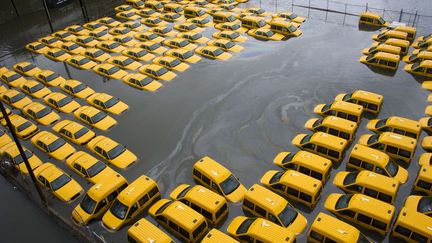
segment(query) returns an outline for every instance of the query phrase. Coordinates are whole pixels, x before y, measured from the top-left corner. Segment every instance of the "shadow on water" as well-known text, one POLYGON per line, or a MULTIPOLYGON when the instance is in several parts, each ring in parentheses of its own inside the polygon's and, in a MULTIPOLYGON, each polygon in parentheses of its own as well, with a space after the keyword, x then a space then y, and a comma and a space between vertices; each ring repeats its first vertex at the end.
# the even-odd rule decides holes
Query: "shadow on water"
POLYGON ((360 31, 371 32, 375 32, 382 29, 383 28, 385 27, 373 26, 363 24, 359 24, 358 26, 358 30, 360 31))

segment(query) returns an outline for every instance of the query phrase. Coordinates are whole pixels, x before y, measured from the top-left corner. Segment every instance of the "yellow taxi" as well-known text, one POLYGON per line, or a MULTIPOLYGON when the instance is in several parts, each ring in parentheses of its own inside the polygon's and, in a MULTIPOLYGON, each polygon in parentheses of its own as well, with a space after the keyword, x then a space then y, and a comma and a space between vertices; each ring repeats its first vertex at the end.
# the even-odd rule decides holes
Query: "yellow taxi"
POLYGON ((431 150, 432 148, 432 136, 427 136, 423 138, 422 141, 421 146, 422 144, 423 149, 427 150, 431 150))
POLYGON ((219 163, 206 155, 194 164, 192 172, 194 180, 200 184, 224 196, 229 202, 236 203, 240 202, 243 198, 247 190, 239 181, 237 177, 229 170, 219 163))
POLYGON ((400 212, 393 226, 392 236, 396 237, 405 242, 431 242, 432 240, 431 228, 430 226, 432 223, 432 218, 425 215, 414 210, 410 208, 403 207, 400 212))
POLYGON ((77 44, 73 42, 66 42, 62 44, 61 49, 69 54, 73 55, 77 55, 83 53, 81 52, 85 51, 85 48, 84 48, 77 44))
POLYGON ((19 74, 13 71, 8 71, 4 73, 3 73, 0 78, 2 82, 9 86, 18 87, 22 84, 26 82, 27 80, 19 74))
POLYGON ((241 11, 244 13, 249 13, 262 17, 266 17, 271 15, 271 13, 265 11, 264 9, 260 8, 245 8, 241 11))
POLYGON ((419 164, 420 166, 425 165, 432 165, 432 153, 424 153, 420 155, 419 160, 419 164))
POLYGON ((162 46, 158 43, 150 41, 144 41, 137 45, 136 47, 141 48, 153 54, 156 54, 161 55, 165 53, 168 49, 167 48, 162 46))
POLYGON ((120 25, 121 23, 110 17, 103 17, 97 20, 97 21, 107 26, 108 27, 116 27, 120 25))
POLYGON ((97 129, 104 131, 108 130, 118 123, 117 122, 117 121, 105 113, 93 107, 89 106, 81 106, 81 107, 74 111, 74 116, 79 120, 97 129))
POLYGON ((88 48, 80 54, 94 61, 101 62, 103 62, 107 60, 107 59, 111 57, 110 55, 100 49, 96 48, 88 48))
POLYGON ((376 45, 370 46, 372 47, 364 48, 362 51, 363 54, 366 55, 374 54, 378 52, 386 52, 398 55, 401 55, 401 47, 391 45, 383 43, 378 43, 377 41, 376 45))
MULTIPOLYGON (((241 12, 242 9, 235 6, 239 3, 235 2, 230 4, 229 3, 221 4, 219 4, 220 8, 226 11, 237 13, 241 12)), ((221 0, 223 1, 225 0, 221 0)))
POLYGON ((42 71, 35 75, 34 78, 39 81, 47 85, 52 86, 58 86, 66 80, 58 74, 50 70, 42 70, 42 71))
POLYGON ((127 75, 128 73, 125 71, 114 65, 106 63, 102 63, 104 64, 99 64, 94 67, 93 68, 92 70, 96 73, 105 77, 109 78, 120 79, 127 75))
POLYGON ((348 221, 356 223, 363 227, 377 232, 384 235, 390 230, 390 226, 395 212, 395 206, 363 194, 347 194, 331 193, 327 198, 324 205, 327 210, 348 221))
POLYGON ((162 56, 160 57, 156 57, 153 61, 153 63, 164 67, 170 70, 172 70, 182 72, 188 69, 189 67, 189 65, 180 61, 179 59, 172 57, 166 56, 162 56))
POLYGON ((316 105, 313 112, 322 116, 329 116, 327 115, 335 116, 355 122, 359 124, 361 120, 361 116, 364 110, 363 106, 351 103, 344 101, 334 101, 333 103, 327 104, 320 104, 316 105))
POLYGON ((77 122, 65 119, 66 120, 62 120, 53 126, 52 129, 61 136, 77 145, 84 145, 86 144, 97 135, 94 132, 86 127, 77 122))
POLYGON ((169 56, 177 58, 184 62, 191 63, 196 63, 200 61, 201 59, 201 57, 197 55, 195 55, 193 51, 186 50, 181 48, 177 48, 179 49, 173 49, 169 50, 164 54, 167 56, 169 56))
POLYGON ((147 26, 152 27, 161 26, 165 26, 169 23, 165 21, 158 17, 149 17, 141 20, 141 23, 147 26))
POLYGON ((430 165, 422 165, 415 180, 412 191, 420 193, 423 195, 427 195, 432 196, 432 166, 430 165))
POLYGON ((50 48, 48 47, 44 44, 38 41, 36 41, 30 43, 25 46, 27 50, 31 51, 37 54, 45 54, 50 48))
POLYGON ((41 83, 34 80, 29 80, 19 86, 20 90, 24 92, 26 94, 31 96, 35 98, 42 98, 51 93, 52 91, 41 83))
POLYGON ((223 22, 218 24, 217 25, 216 23, 215 28, 222 31, 226 30, 229 31, 234 31, 239 33, 243 33, 247 32, 247 29, 241 26, 241 24, 237 22, 223 22))
POLYGON ((141 9, 136 12, 136 14, 144 18, 153 17, 159 17, 160 15, 160 13, 155 11, 154 9, 148 8, 143 8, 145 9, 141 9))
POLYGON ((213 26, 213 24, 210 19, 209 17, 205 16, 201 17, 197 17, 189 19, 185 22, 193 23, 197 25, 197 26, 204 27, 208 27, 213 26))
POLYGON ((271 29, 265 28, 260 28, 258 29, 252 29, 247 32, 248 34, 249 35, 257 39, 266 40, 279 41, 284 39, 286 37, 278 33, 273 32, 271 29))
POLYGON ((144 26, 139 22, 132 21, 128 21, 128 22, 123 23, 119 26, 124 27, 131 29, 132 31, 139 32, 144 31, 146 27, 144 26))
POLYGON ((134 36, 135 38, 136 39, 142 41, 142 42, 149 41, 156 43, 162 43, 165 39, 162 37, 152 32, 151 32, 145 31, 147 32, 141 32, 134 36))
POLYGON ((386 27, 390 25, 390 22, 385 21, 380 15, 375 13, 369 12, 364 12, 360 14, 359 24, 362 24, 375 26, 382 27, 386 27))
POLYGON ((174 24, 174 29, 175 29, 181 32, 190 32, 190 31, 198 33, 203 31, 204 29, 200 27, 199 27, 193 23, 187 22, 179 24, 175 25, 174 24))
MULTIPOLYGON (((0 129, 0 147, 5 145, 11 142, 12 142, 12 140, 8 134, 4 131, 0 129)), ((2 119, 1 121, 3 124, 4 119, 2 119)))
POLYGON ((60 47, 63 43, 63 42, 54 37, 50 36, 45 36, 47 37, 40 38, 38 41, 44 44, 49 47, 54 48, 60 48, 60 47))
POLYGON ((80 107, 80 104, 74 100, 70 97, 62 93, 58 92, 52 92, 52 93, 44 97, 44 102, 48 105, 57 110, 64 113, 71 113, 80 107))
POLYGON ((79 25, 72 25, 70 26, 65 28, 65 31, 67 31, 75 35, 88 35, 90 31, 86 29, 79 25))
POLYGON ((0 75, 4 74, 10 71, 8 68, 3 66, 3 67, 0 68, 0 75))
POLYGON ((119 43, 115 41, 110 40, 108 41, 102 41, 97 44, 97 47, 104 51, 112 53, 119 53, 125 50, 126 48, 119 43))
POLYGON ((351 141, 355 138, 355 133, 358 127, 357 123, 348 120, 333 116, 328 116, 320 119, 316 118, 312 118, 307 121, 304 126, 308 129, 314 132, 318 132, 319 131, 334 135, 347 140, 351 141))
MULTIPOLYGON (((139 20, 141 17, 135 13, 138 11, 135 9, 133 9, 131 10, 119 12, 116 14, 115 15, 117 18, 122 19, 128 21, 132 21, 139 20)), ((116 26, 115 28, 117 28, 116 26)))
POLYGON ((174 72, 170 71, 166 68, 159 65, 153 64, 144 64, 139 70, 139 72, 155 79, 166 81, 170 81, 174 79, 177 75, 174 72))
POLYGON ((123 69, 130 70, 137 70, 140 66, 141 68, 142 64, 129 57, 121 55, 122 56, 114 56, 108 59, 107 62, 116 66, 123 69))
POLYGON ((13 69, 17 72, 23 75, 28 76, 33 76, 41 71, 42 70, 35 65, 29 62, 20 62, 13 65, 13 69))
POLYGON ((133 8, 140 9, 144 8, 144 2, 140 0, 126 0, 126 3, 132 6, 133 8))
POLYGON ((118 173, 112 169, 104 163, 87 153, 82 151, 78 151, 78 152, 74 154, 66 160, 66 165, 73 171, 83 178, 84 178, 92 184, 96 184, 106 182, 110 182, 118 177, 124 178, 118 173))
POLYGON ((399 188, 399 182, 395 179, 379 174, 367 170, 363 170, 359 172, 353 172, 341 171, 336 174, 333 181, 333 184, 342 190, 348 193, 361 193, 385 202, 392 204, 394 204, 395 198, 399 188))
POLYGON ((372 39, 379 42, 383 42, 390 38, 395 38, 405 40, 407 40, 408 34, 404 32, 393 30, 389 30, 385 29, 387 30, 383 30, 378 34, 372 35, 372 39))
POLYGON ((245 37, 236 32, 232 31, 221 31, 219 32, 214 32, 212 36, 217 39, 226 39, 230 40, 234 42, 245 42, 247 39, 247 37, 245 37))
POLYGON ((232 56, 233 55, 229 53, 224 51, 220 48, 215 46, 202 46, 197 48, 196 47, 195 53, 196 53, 207 58, 214 59, 223 60, 227 60, 231 58, 232 56))
POLYGON ((432 52, 428 51, 421 51, 417 54, 414 54, 410 56, 406 56, 402 58, 402 62, 403 61, 407 63, 414 64, 412 63, 420 62, 424 60, 432 60, 432 52))
POLYGON ((204 44, 208 42, 209 40, 209 38, 203 36, 202 34, 191 31, 192 32, 183 32, 178 35, 177 34, 177 38, 184 39, 192 43, 204 44))
POLYGON ((137 61, 142 61, 147 62, 155 58, 155 55, 148 52, 144 49, 135 47, 136 48, 129 48, 123 51, 122 54, 124 56, 129 57, 137 61))
POLYGON ((104 30, 100 31, 93 31, 89 33, 89 36, 99 41, 104 41, 112 39, 113 37, 109 32, 108 30, 104 30))
POLYGON ((125 169, 129 167, 137 161, 138 157, 134 154, 124 146, 120 144, 108 137, 100 135, 90 141, 87 145, 88 149, 100 157, 104 159, 116 167, 121 169, 125 169))
POLYGON ((299 134, 292 139, 292 144, 301 149, 303 149, 319 155, 327 158, 333 161, 338 162, 343 160, 348 143, 348 141, 339 137, 329 134, 322 132, 317 132, 311 135, 305 134, 299 134))
POLYGON ((37 148, 46 153, 50 156, 58 160, 64 160, 70 156, 76 151, 74 147, 52 133, 47 131, 42 131, 37 134, 31 138, 31 143, 37 148))
POLYGON ((56 48, 51 48, 45 55, 46 57, 54 61, 59 62, 63 62, 67 59, 71 57, 71 55, 60 49, 56 48))
POLYGON ((114 8, 115 12, 120 12, 133 10, 134 9, 131 5, 127 4, 123 4, 118 6, 117 6, 114 8))
POLYGON ((84 70, 89 70, 98 64, 84 56, 80 55, 74 55, 67 59, 66 58, 66 63, 76 68, 84 70))
POLYGON ((228 243, 238 243, 238 241, 233 239, 233 238, 226 234, 214 228, 207 233, 201 241, 201 243, 217 243, 221 242, 228 243))
POLYGON ((357 90, 351 93, 342 93, 338 94, 335 98, 335 101, 343 101, 363 106, 364 110, 375 114, 380 112, 384 97, 383 96, 383 95, 367 91, 361 90, 357 90))
POLYGON ((166 26, 157 26, 159 27, 154 27, 149 29, 148 31, 152 32, 160 36, 167 37, 172 37, 177 35, 179 33, 171 28, 172 27, 166 26))
POLYGON ((96 46, 99 42, 94 38, 90 36, 78 36, 72 41, 83 47, 88 48, 92 48, 96 47, 96 46))
POLYGON ((32 101, 30 98, 29 98, 23 93, 13 89, 8 89, 8 90, 1 93, 0 95, 0 99, 4 102, 10 106, 11 106, 16 109, 22 110, 25 106, 33 102, 32 101))
POLYGON ((432 118, 430 117, 424 117, 420 119, 419 122, 421 125, 422 129, 423 129, 428 132, 432 132, 432 118))
POLYGON ((243 50, 245 48, 237 44, 236 43, 226 39, 217 39, 209 42, 208 43, 209 46, 214 46, 220 48, 224 51, 229 52, 239 52, 243 50))
POLYGON ((432 45, 432 39, 427 39, 427 40, 416 42, 413 43, 412 46, 417 49, 423 48, 427 48, 432 45))
POLYGON ((271 16, 274 18, 283 18, 288 20, 292 22, 298 23, 302 23, 305 22, 306 18, 297 15, 297 14, 290 12, 279 12, 281 13, 277 13, 271 16))
POLYGON ((413 210, 426 215, 432 218, 432 196, 423 196, 411 195, 406 198, 404 206, 405 207, 409 209, 413 210))
MULTIPOLYGON (((19 138, 21 138, 25 140, 29 138, 35 134, 39 132, 39 128, 32 122, 21 116, 17 114, 10 114, 9 118, 13 126, 14 126, 15 132, 19 138)), ((0 141, 1 139, 0 145, 5 143, 3 140, 5 140, 5 142, 9 142, 9 139, 2 139, 4 135, 8 136, 2 131, 1 130, 0 141)), ((1 119, 0 121, 3 126, 9 129, 9 128, 6 123, 6 119, 1 119)))
POLYGON ((302 35, 302 31, 298 29, 300 25, 300 24, 289 22, 284 19, 278 20, 280 19, 271 19, 268 23, 270 30, 271 30, 276 33, 289 37, 298 37, 302 35))
POLYGON ((163 41, 163 43, 164 45, 169 47, 172 48, 182 48, 188 50, 193 50, 198 47, 197 46, 197 45, 190 43, 188 40, 180 38, 173 38, 163 41))
POLYGON ((402 135, 410 137, 415 139, 419 139, 418 138, 421 132, 421 126, 420 122, 413 120, 397 116, 391 116, 385 119, 375 119, 368 121, 367 128, 372 131, 377 133, 384 132, 391 132, 402 135))
POLYGON ((22 111, 27 116, 39 123, 46 126, 51 125, 58 121, 60 117, 57 113, 46 106, 38 102, 32 102, 24 107, 22 111))
POLYGON ((87 103, 101 110, 117 115, 119 115, 123 113, 130 108, 129 107, 129 106, 121 100, 106 93, 95 93, 86 98, 87 103))
POLYGON ((115 41, 119 43, 124 46, 129 47, 135 46, 135 45, 139 44, 139 41, 136 40, 132 37, 131 36, 117 35, 118 36, 114 36, 111 40, 115 41))
POLYGON ((423 60, 425 61, 418 62, 414 64, 408 64, 404 66, 404 70, 412 74, 417 75, 428 77, 432 77, 432 60, 423 60))
POLYGON ((177 13, 169 12, 171 13, 165 13, 160 16, 161 19, 171 23, 175 22, 182 21, 185 19, 181 14, 177 13))
POLYGON ((97 21, 90 21, 92 22, 88 22, 84 24, 83 23, 83 27, 91 31, 101 31, 108 30, 109 28, 103 24, 97 21))
POLYGON ((82 187, 73 179, 63 171, 50 162, 46 162, 35 169, 34 173, 39 184, 51 193, 60 200, 64 202, 69 204, 81 195, 83 191, 82 187))
POLYGON ((78 98, 84 99, 96 92, 86 84, 74 79, 70 79, 63 82, 60 86, 61 90, 65 92, 78 98))
POLYGON ((239 241, 247 239, 251 242, 296 242, 296 238, 295 233, 284 227, 278 225, 268 220, 261 218, 257 218, 253 217, 249 218, 244 216, 236 216, 230 223, 227 228, 227 233, 239 241))
POLYGON ((122 80, 125 83, 133 87, 141 90, 154 91, 158 90, 162 85, 161 83, 147 76, 140 73, 132 73, 134 74, 129 74, 123 77, 122 80))
POLYGON ((430 39, 432 36, 432 34, 426 34, 428 35, 424 35, 417 37, 416 41, 421 42, 419 41, 424 41, 430 39))
POLYGON ((359 61, 364 64, 381 68, 389 69, 393 70, 397 70, 399 65, 400 57, 399 55, 383 52, 377 52, 377 53, 366 56, 364 56, 360 57, 359 61))
MULTIPOLYGON (((23 158, 20 153, 18 148, 14 142, 10 142, 0 147, 0 157, 1 155, 3 161, 5 162, 9 162, 14 165, 17 170, 24 174, 28 174, 29 173, 26 166, 25 165, 23 158)), ((30 165, 30 167, 33 171, 39 166, 43 164, 43 162, 31 151, 24 147, 23 148, 24 153, 30 165)))

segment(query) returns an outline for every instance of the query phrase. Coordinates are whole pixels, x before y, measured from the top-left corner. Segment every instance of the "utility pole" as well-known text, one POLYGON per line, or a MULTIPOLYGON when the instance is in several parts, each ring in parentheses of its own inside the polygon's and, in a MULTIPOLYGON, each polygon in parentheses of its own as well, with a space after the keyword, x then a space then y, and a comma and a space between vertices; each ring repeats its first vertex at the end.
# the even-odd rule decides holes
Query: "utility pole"
POLYGON ((17 17, 19 17, 19 13, 14 2, 14 0, 10 0, 11 3, 15 11, 17 17))
POLYGON ((86 23, 89 22, 89 16, 87 11, 86 6, 83 0, 79 0, 80 5, 84 19, 86 23))
POLYGON ((12 124, 6 111, 3 104, 3 101, 0 101, 0 108, 4 118, 11 133, 15 143, 24 162, 33 183, 44 206, 46 207, 47 203, 45 198, 38 184, 35 176, 33 171, 27 158, 20 142, 15 132, 14 127, 12 124))
POLYGON ((43 5, 44 7, 45 13, 47 17, 49 25, 51 32, 52 34, 54 31, 54 29, 53 29, 51 17, 49 13, 48 7, 46 1, 47 0, 42 0, 43 5))

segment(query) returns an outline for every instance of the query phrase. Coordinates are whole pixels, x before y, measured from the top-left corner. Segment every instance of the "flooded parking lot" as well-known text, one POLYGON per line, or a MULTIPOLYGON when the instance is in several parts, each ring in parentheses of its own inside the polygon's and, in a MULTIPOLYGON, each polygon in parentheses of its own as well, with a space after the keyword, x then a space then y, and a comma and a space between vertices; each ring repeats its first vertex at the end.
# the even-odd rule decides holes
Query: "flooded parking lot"
MULTIPOLYGON (((35 56, 32 61, 41 68, 53 70, 66 78, 76 79, 86 83, 98 92, 104 92, 117 96, 131 107, 126 113, 115 117, 119 124, 107 132, 95 131, 98 135, 104 134, 125 145, 139 157, 138 163, 125 171, 118 171, 131 182, 140 175, 145 174, 157 181, 164 197, 168 197, 173 188, 182 183, 194 184, 192 177, 192 165, 203 156, 208 155, 232 170, 247 188, 255 184, 267 170, 278 169, 272 162, 275 155, 282 151, 298 151, 291 143, 291 138, 300 133, 311 133, 302 126, 310 117, 319 117, 312 112, 315 104, 331 102, 338 93, 362 89, 384 95, 384 103, 378 119, 396 115, 416 120, 424 116, 428 92, 420 87, 420 81, 403 71, 403 63, 394 75, 379 73, 358 62, 362 49, 371 45, 371 32, 359 31, 357 27, 340 25, 311 19, 302 25, 303 36, 281 42, 262 42, 251 38, 244 44, 245 50, 226 62, 204 59, 170 82, 163 82, 164 86, 155 93, 136 90, 117 80, 107 80, 89 71, 78 70, 60 63, 53 62, 42 56, 35 56)), ((328 194, 334 192, 343 193, 332 184, 333 177, 339 171, 345 170, 346 159, 339 165, 335 166, 329 181, 324 188, 322 197, 316 208, 311 211, 298 204, 293 203, 308 220, 309 226, 319 212, 325 211, 323 204, 328 194)), ((412 184, 419 169, 418 156, 424 152, 419 145, 414 158, 408 169, 410 174, 408 182, 400 186, 395 205, 398 212, 411 191, 412 184)), ((117 242, 126 239, 127 226, 114 235, 103 230, 99 220, 91 224, 90 228, 98 231, 108 242, 117 242)), ((43 161, 51 161, 71 174, 86 189, 91 185, 72 173, 62 162, 51 160, 27 142, 23 144, 37 153, 43 161)), ((224 231, 232 218, 242 214, 241 205, 230 204, 229 217, 220 228, 224 231)), ((367 121, 376 117, 365 116, 356 134, 357 140, 362 134, 371 133, 366 127, 367 121)), ((361 230, 374 241, 392 242, 396 239, 384 238, 368 231, 361 230)), ((15 61, 25 61, 29 56, 17 52, 15 61)), ((299 242, 306 242, 306 231, 297 238, 299 242)), ((204 34, 209 38, 215 29, 209 27, 204 34)), ((24 210, 16 216, 24 220, 27 216, 24 210)), ((18 205, 24 204, 23 199, 14 199, 18 205)), ((62 115, 63 119, 73 119, 71 115, 62 115)), ((146 213, 141 215, 155 223, 146 213)), ((86 152, 86 147, 75 147, 86 152)), ((51 130, 47 126, 41 130, 51 130)), ((14 64, 6 62, 8 66, 14 64)))

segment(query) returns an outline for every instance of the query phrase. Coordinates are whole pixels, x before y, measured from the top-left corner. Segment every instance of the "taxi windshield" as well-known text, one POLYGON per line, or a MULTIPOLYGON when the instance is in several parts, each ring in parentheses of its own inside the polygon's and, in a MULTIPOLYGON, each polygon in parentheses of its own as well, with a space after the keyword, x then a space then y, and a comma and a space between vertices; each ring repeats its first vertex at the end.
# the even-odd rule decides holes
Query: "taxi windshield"
POLYGON ((39 83, 34 86, 30 88, 30 92, 33 93, 38 91, 44 88, 45 86, 43 84, 39 83))
POLYGON ((81 128, 81 129, 77 131, 74 135, 75 138, 77 139, 81 137, 88 132, 88 128, 84 127, 81 128))
POLYGON ((113 159, 117 157, 125 151, 126 149, 122 146, 118 144, 118 145, 113 148, 109 151, 108 150, 108 155, 110 159, 113 159))
POLYGON ((169 71, 165 68, 160 68, 157 72, 156 70, 157 76, 160 76, 168 72, 169 71))
POLYGON ((261 27, 265 26, 266 25, 265 21, 261 20, 260 19, 257 23, 258 26, 261 27))
POLYGON ((234 175, 231 174, 227 179, 220 183, 220 186, 222 190, 225 195, 228 195, 238 188, 240 185, 240 184, 237 179, 236 179, 234 175))
POLYGON ((340 197, 336 203, 335 208, 337 210, 345 208, 347 208, 350 200, 353 195, 347 194, 349 195, 344 195, 340 197))
POLYGON ((418 211, 422 213, 431 212, 432 210, 432 197, 423 197, 419 200, 418 207, 418 211))
POLYGON ((368 145, 374 144, 374 143, 378 142, 379 134, 375 135, 374 135, 369 138, 367 142, 368 145))
POLYGON ((122 65, 125 66, 129 65, 134 61, 130 58, 126 58, 128 59, 123 60, 122 65))
POLYGON ((28 121, 27 121, 23 123, 16 128, 18 132, 20 132, 24 130, 32 125, 32 123, 28 121))
POLYGON ((222 50, 218 48, 219 49, 215 49, 213 52, 213 54, 216 56, 218 56, 224 53, 223 52, 222 50))
POLYGON ((49 114, 52 111, 48 108, 47 107, 43 108, 43 109, 39 111, 35 114, 36 118, 40 119, 41 118, 49 114))
POLYGON ((228 22, 233 22, 237 20, 233 15, 229 15, 231 16, 227 17, 228 22))
POLYGON ((109 101, 104 102, 104 106, 107 108, 109 108, 113 106, 119 102, 118 98, 113 97, 108 100, 109 101))
POLYGON ((185 52, 183 55, 182 55, 184 59, 186 59, 192 56, 194 54, 190 51, 185 52))
POLYGON ((177 66, 182 63, 177 59, 174 60, 170 62, 170 66, 173 67, 177 66))
POLYGON ((65 143, 66 142, 62 139, 59 138, 52 143, 48 145, 48 151, 51 152, 52 152, 58 149, 64 145, 65 143))
POLYGON ((298 212, 294 209, 288 204, 287 204, 285 208, 278 216, 282 223, 285 227, 289 226, 296 218, 298 214, 298 212))
POLYGON ((57 105, 60 107, 64 106, 68 104, 72 101, 72 98, 71 98, 67 96, 68 97, 65 97, 57 102, 57 105))
POLYGON ((51 81, 59 77, 61 75, 53 73, 51 74, 50 75, 45 77, 46 81, 51 81))
POLYGON ((379 128, 384 126, 386 123, 388 119, 382 119, 380 120, 376 123, 375 128, 379 128))
POLYGON ((348 185, 354 183, 355 183, 356 179, 358 175, 358 172, 350 172, 352 173, 348 173, 345 178, 343 182, 343 185, 348 185))
POLYGON ((70 181, 71 181, 71 178, 67 176, 64 174, 61 175, 61 176, 56 179, 52 182, 50 183, 52 188, 52 190, 56 191, 57 190, 62 187, 70 181))
POLYGON ((297 29, 295 26, 291 25, 288 27, 288 30, 291 32, 295 32, 297 29))
POLYGON ((399 166, 391 159, 387 162, 386 169, 390 176, 394 177, 397 173, 399 169, 399 166))
MULTIPOLYGON (((19 155, 13 158, 13 160, 16 165, 20 164, 24 161, 22 156, 21 155, 20 153, 19 155)), ((32 152, 31 152, 28 150, 24 150, 25 157, 28 159, 33 156, 32 152)))
POLYGON ((92 214, 95 208, 97 203, 86 194, 82 201, 81 200, 80 206, 86 213, 91 214, 92 214))
POLYGON ((92 117, 91 118, 91 119, 93 123, 93 124, 98 122, 103 119, 107 116, 104 112, 99 112, 92 117))
POLYGON ((118 72, 120 69, 116 66, 114 66, 112 67, 107 70, 109 74, 112 74, 118 72))
POLYGON ((87 169, 87 172, 89 177, 93 177, 98 174, 107 167, 107 165, 100 161, 99 161, 94 164, 94 165, 87 169))
POLYGON ((125 218, 129 208, 123 204, 117 199, 116 199, 110 209, 110 212, 115 216, 120 219, 124 219, 125 218))

